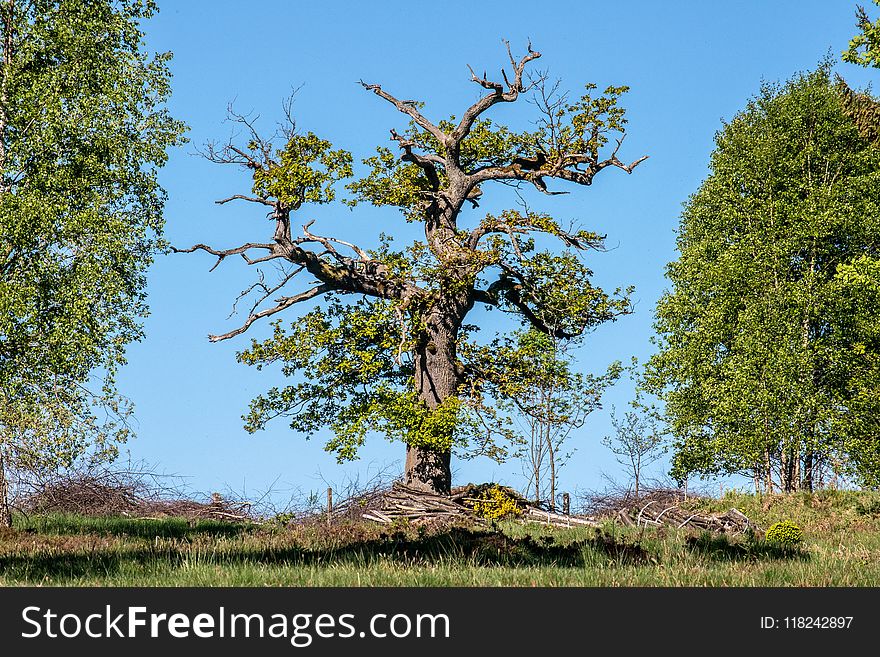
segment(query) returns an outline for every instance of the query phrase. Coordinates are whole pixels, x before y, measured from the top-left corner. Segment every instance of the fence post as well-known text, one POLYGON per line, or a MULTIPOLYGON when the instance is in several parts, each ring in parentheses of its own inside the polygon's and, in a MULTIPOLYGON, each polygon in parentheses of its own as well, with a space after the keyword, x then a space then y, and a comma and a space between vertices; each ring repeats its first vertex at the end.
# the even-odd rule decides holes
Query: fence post
POLYGON ((333 508, 333 498, 332 487, 328 487, 327 492, 327 523, 329 527, 331 523, 332 512, 333 508))

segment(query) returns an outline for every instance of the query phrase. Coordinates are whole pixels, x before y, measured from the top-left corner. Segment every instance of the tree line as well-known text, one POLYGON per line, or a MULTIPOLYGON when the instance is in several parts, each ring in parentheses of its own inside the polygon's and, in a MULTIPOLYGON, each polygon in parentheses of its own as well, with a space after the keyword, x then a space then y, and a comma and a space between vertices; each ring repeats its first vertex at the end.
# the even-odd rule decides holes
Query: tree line
MULTIPOLYGON (((627 120, 621 101, 628 87, 587 84, 572 94, 536 66, 540 51, 506 45, 506 64, 497 78, 471 70, 470 82, 481 93, 455 117, 432 117, 427 104, 368 80, 360 85, 397 115, 389 140, 356 168, 354 154, 298 127, 287 102, 282 132, 270 139, 249 117, 231 113, 246 137, 208 145, 200 151, 208 160, 242 170, 242 186, 217 203, 245 202, 272 220, 269 231, 243 244, 169 247, 162 238, 164 193, 155 176, 187 128, 165 108, 171 90, 168 55, 147 53, 140 25, 156 11, 155 3, 130 0, 9 0, 0 13, 0 523, 9 524, 6 471, 70 466, 77 458, 111 458, 129 431, 130 404, 114 385, 127 345, 144 337, 146 269, 158 252, 208 253, 220 263, 239 257, 257 272, 244 322, 210 340, 238 339, 254 325, 271 322, 271 336, 253 339, 236 356, 243 365, 278 369, 292 381, 256 397, 242 418, 250 433, 283 416, 297 434, 331 430, 326 450, 352 460, 370 435, 380 434, 405 446, 404 478, 411 487, 442 493, 450 491, 452 455, 523 459, 530 495, 553 506, 567 442, 626 369, 613 361, 601 375, 578 372, 573 358, 590 332, 633 311, 626 283, 609 292, 593 284, 592 263, 604 249, 604 236, 532 207, 542 196, 585 189, 613 172, 632 174, 648 157, 638 152, 623 160, 627 120), (374 205, 421 227, 421 238, 405 244, 383 232, 372 249, 345 235, 328 235, 306 217, 304 207, 374 205), (481 212, 479 204, 501 185, 518 187, 520 204, 497 213, 481 212), (515 131, 493 117, 503 104, 531 111, 532 129, 515 131), (512 317, 519 327, 505 334, 486 318, 472 325, 475 307, 512 317), (279 264, 277 280, 266 280, 265 264, 279 264)), ((880 483, 880 326, 876 320, 880 293, 880 106, 870 93, 850 88, 828 62, 783 84, 767 84, 717 133, 708 176, 684 207, 677 238, 678 258, 666 268, 671 287, 655 307, 656 352, 637 376, 640 388, 631 410, 614 417, 615 435, 605 440, 639 482, 643 466, 671 447, 673 477, 746 473, 761 491, 812 489, 849 475, 870 487, 880 483)), ((842 59, 857 64, 880 67, 880 23, 858 8, 857 33, 842 59)))

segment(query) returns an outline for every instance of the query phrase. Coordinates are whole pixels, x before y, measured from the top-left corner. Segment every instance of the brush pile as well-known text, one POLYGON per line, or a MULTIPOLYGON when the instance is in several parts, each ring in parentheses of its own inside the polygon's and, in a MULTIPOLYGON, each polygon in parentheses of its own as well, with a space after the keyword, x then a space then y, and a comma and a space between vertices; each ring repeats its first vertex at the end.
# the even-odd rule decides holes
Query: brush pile
POLYGON ((652 526, 657 527, 666 526, 733 535, 756 531, 757 527, 751 520, 734 507, 723 513, 703 515, 683 509, 674 503, 649 500, 643 504, 621 508, 614 517, 623 525, 642 527, 652 526))
POLYGON ((602 521, 610 519, 626 526, 653 527, 668 526, 733 535, 757 530, 756 524, 735 508, 724 513, 703 515, 681 508, 678 503, 680 496, 662 495, 636 501, 626 498, 613 514, 610 508, 605 508, 600 516, 559 514, 532 504, 513 489, 495 484, 468 485, 454 488, 449 496, 433 494, 408 487, 396 481, 389 490, 379 491, 349 499, 331 513, 329 519, 360 518, 383 524, 391 524, 398 520, 418 525, 457 522, 483 523, 495 518, 501 518, 558 527, 588 526, 599 527, 602 521), (502 515, 486 514, 486 505, 494 498, 503 497, 506 510, 502 515))
POLYGON ((255 521, 250 512, 250 503, 225 500, 218 492, 211 495, 210 501, 201 502, 182 495, 175 489, 158 487, 150 484, 139 473, 107 471, 75 473, 54 477, 47 481, 30 483, 29 492, 17 507, 28 514, 63 513, 91 516, 123 516, 143 518, 178 517, 192 520, 205 519, 232 521, 255 521))
POLYGON ((595 519, 553 513, 535 506, 511 488, 494 484, 468 485, 454 488, 449 496, 439 495, 415 489, 395 481, 389 490, 375 492, 348 500, 330 514, 331 519, 360 517, 377 523, 390 524, 396 521, 406 521, 413 524, 421 525, 462 521, 482 523, 487 522, 486 505, 491 499, 487 493, 498 490, 507 504, 508 512, 502 515, 506 518, 555 526, 569 527, 578 525, 599 526, 595 519))

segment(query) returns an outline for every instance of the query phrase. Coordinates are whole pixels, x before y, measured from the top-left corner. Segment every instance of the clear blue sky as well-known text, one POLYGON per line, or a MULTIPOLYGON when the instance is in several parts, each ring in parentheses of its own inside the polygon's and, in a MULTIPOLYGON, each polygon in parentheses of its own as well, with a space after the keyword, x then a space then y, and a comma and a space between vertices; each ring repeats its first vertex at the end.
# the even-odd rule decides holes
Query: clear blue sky
MULTIPOLYGON (((189 124, 191 144, 174 151, 160 178, 168 193, 167 236, 177 247, 203 241, 221 247, 269 239, 271 228, 260 209, 247 204, 218 206, 213 201, 249 189, 247 177, 237 169, 220 167, 194 155, 194 147, 229 136, 231 126, 223 121, 227 104, 260 114, 267 131, 280 116, 281 100, 301 84, 294 109, 298 124, 351 151, 358 160, 388 142, 388 129, 405 125, 402 115, 355 83, 360 79, 379 83, 400 97, 426 101, 425 113, 436 119, 461 112, 479 94, 466 66, 495 73, 505 63, 504 38, 521 54, 528 40, 544 55, 537 63, 576 95, 585 82, 628 85, 629 132, 620 158, 651 157, 630 176, 618 170, 604 171, 589 188, 570 188, 571 195, 551 198, 527 191, 533 207, 608 235, 609 253, 590 255, 597 282, 607 288, 635 284, 636 314, 599 328, 587 341, 578 361, 585 370, 599 372, 612 360, 651 354, 652 310, 665 285, 664 265, 675 257, 674 241, 681 205, 705 177, 714 133, 756 93, 762 80, 785 80, 798 71, 813 68, 827 54, 838 56, 854 32, 854 2, 847 0, 658 1, 653 0, 553 2, 325 2, 160 0, 160 14, 145 25, 150 49, 174 52, 172 113, 189 124)), ((196 491, 232 489, 254 495, 275 483, 277 501, 295 489, 314 490, 402 465, 403 446, 377 437, 362 450, 359 461, 338 466, 318 436, 309 441, 290 431, 282 419, 264 433, 246 434, 240 418, 252 396, 284 380, 276 372, 256 372, 234 360, 252 337, 267 336, 268 325, 256 325, 244 336, 214 345, 205 336, 233 328, 243 317, 227 318, 234 297, 253 280, 253 270, 231 259, 210 274, 213 257, 195 254, 160 256, 149 274, 151 316, 146 323, 147 340, 131 347, 120 387, 135 402, 138 437, 127 446, 132 457, 186 477, 196 491)), ((619 468, 599 441, 610 429, 608 409, 626 404, 632 389, 623 383, 608 393, 604 405, 570 441, 577 450, 561 475, 563 491, 602 487, 602 472, 619 477, 619 468)), ((306 207, 302 218, 318 219, 314 229, 374 247, 379 230, 393 234, 410 230, 394 209, 306 207)), ((521 464, 454 460, 454 482, 497 481, 521 487, 521 464)), ((492 118, 524 127, 534 108, 521 102, 499 108, 492 118)), ((480 211, 492 211, 512 202, 508 189, 486 188, 480 211)), ((867 84, 873 74, 847 64, 836 67, 853 85, 867 84)))

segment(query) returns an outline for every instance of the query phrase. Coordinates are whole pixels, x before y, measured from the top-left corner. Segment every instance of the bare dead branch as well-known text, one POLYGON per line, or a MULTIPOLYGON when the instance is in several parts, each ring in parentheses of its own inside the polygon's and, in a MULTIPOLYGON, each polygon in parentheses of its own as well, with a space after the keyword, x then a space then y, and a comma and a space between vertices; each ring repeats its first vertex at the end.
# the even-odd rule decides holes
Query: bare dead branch
POLYGON ((625 165, 619 161, 616 157, 614 159, 616 160, 613 164, 627 173, 630 174, 632 173, 633 169, 641 163, 650 157, 646 155, 639 158, 628 165, 625 165))
POLYGON ((530 42, 527 53, 518 63, 511 53, 509 42, 504 40, 514 75, 512 83, 502 69, 502 75, 506 84, 506 91, 504 84, 488 80, 485 73, 479 78, 469 65, 472 81, 492 92, 481 98, 467 109, 458 125, 452 134, 452 139, 459 144, 469 133, 476 119, 489 108, 498 102, 514 102, 522 92, 526 90, 523 84, 523 73, 526 66, 529 62, 541 57, 540 53, 532 51, 530 42))
POLYGON ((204 244, 197 244, 187 249, 181 249, 171 246, 172 251, 176 253, 191 253, 198 250, 202 250, 218 257, 217 262, 213 265, 209 271, 213 271, 226 257, 233 255, 240 255, 246 261, 248 265, 252 265, 271 260, 284 257, 284 254, 276 251, 277 247, 275 244, 255 243, 247 243, 238 247, 224 250, 215 249, 204 244), (253 259, 246 253, 252 249, 262 249, 270 251, 270 255, 261 258, 253 259))
MULTIPOLYGON (((238 302, 245 298, 255 289, 260 288, 265 291, 268 289, 265 283, 265 277, 262 271, 258 269, 258 281, 249 286, 238 295, 234 301, 230 312, 226 319, 229 319, 237 313, 237 308, 238 302)), ((255 308, 252 308, 249 314, 251 314, 255 308)))
POLYGON ((283 297, 278 300, 278 305, 250 315, 241 327, 220 335, 208 335, 210 342, 222 341, 241 334, 245 332, 254 322, 277 313, 293 305, 331 291, 335 288, 331 285, 327 284, 321 284, 307 291, 291 297, 283 297))
POLYGON ((390 130, 392 140, 397 141, 402 149, 404 149, 407 156, 411 157, 412 161, 420 166, 429 165, 433 168, 433 164, 446 165, 446 160, 438 155, 432 153, 416 154, 411 151, 418 146, 415 142, 400 135, 393 129, 390 130))
POLYGON ((252 305, 248 313, 253 314, 260 305, 268 298, 277 292, 296 276, 304 270, 304 266, 299 266, 293 270, 285 273, 277 284, 270 288, 265 282, 265 276, 261 270, 258 270, 258 276, 259 280, 241 292, 233 303, 232 309, 227 319, 231 318, 237 311, 237 304, 249 294, 256 289, 261 289, 263 293, 252 305))
MULTIPOLYGON (((251 118, 246 115, 238 113, 233 109, 233 105, 230 103, 227 108, 227 113, 228 119, 245 127, 250 135, 250 143, 254 144, 263 156, 263 165, 268 167, 277 165, 272 156, 273 145, 272 141, 275 135, 267 139, 262 136, 256 128, 256 121, 260 118, 258 114, 251 118)), ((236 148, 231 148, 241 156, 247 157, 243 152, 236 148)))
POLYGON ((354 251, 362 262, 369 262, 371 259, 365 251, 352 243, 331 237, 323 237, 315 235, 309 231, 309 227, 316 222, 312 219, 302 227, 306 239, 301 241, 312 241, 320 243, 326 248, 329 253, 338 259, 345 259, 336 250, 331 243, 339 244, 347 247, 354 251))
MULTIPOLYGON (((221 250, 202 244, 185 249, 171 248, 176 253, 190 253, 202 249, 218 258, 211 271, 230 255, 240 255, 250 265, 275 260, 283 260, 302 267, 328 288, 346 293, 354 293, 387 299, 404 300, 422 296, 425 291, 416 284, 390 278, 387 266, 370 258, 368 253, 353 244, 334 238, 326 238, 312 234, 305 228, 306 236, 292 240, 285 236, 289 219, 285 216, 276 229, 276 244, 249 243, 235 248, 221 250), (333 243, 344 245, 358 253, 358 259, 348 258, 339 253, 333 243), (302 248, 300 244, 311 242, 322 244, 326 249, 319 253, 302 248), (265 249, 269 254, 260 258, 253 258, 247 253, 251 249, 265 249), (329 255, 336 263, 324 257, 329 255)), ((258 314, 257 319, 266 315, 258 314)))
POLYGON ((361 80, 359 82, 366 90, 371 91, 380 97, 394 105, 399 111, 409 116, 420 126, 431 134, 442 144, 447 144, 449 140, 449 136, 420 113, 412 101, 401 101, 385 91, 377 84, 369 84, 361 80))
POLYGON ((237 194, 227 198, 215 201, 215 204, 222 205, 234 200, 242 200, 269 206, 274 208, 276 204, 263 197, 250 197, 245 195, 237 194))
MULTIPOLYGON (((472 76, 472 80, 487 89, 492 90, 498 94, 503 93, 504 89, 503 85, 499 83, 489 81, 486 76, 486 72, 484 72, 482 77, 477 76, 472 67, 468 64, 468 68, 472 76)), ((506 79, 506 75, 502 68, 502 73, 506 79)))
POLYGON ((293 105, 296 93, 303 87, 302 83, 299 87, 293 88, 288 96, 282 103, 282 110, 285 116, 286 123, 279 123, 279 130, 288 142, 296 133, 296 122, 293 113, 293 105))
POLYGON ((506 234, 513 240, 513 234, 525 234, 534 232, 543 233, 556 237, 568 246, 580 250, 594 249, 601 250, 602 246, 601 238, 597 241, 588 240, 581 236, 576 236, 570 231, 563 230, 557 226, 551 228, 536 223, 529 215, 528 210, 525 215, 520 216, 520 221, 512 223, 498 220, 493 217, 488 217, 483 220, 470 233, 466 243, 467 248, 475 249, 483 237, 490 234, 506 234))
POLYGON ((422 169, 435 192, 440 188, 440 180, 435 164, 446 166, 446 161, 438 155, 429 153, 419 154, 413 152, 413 148, 417 146, 415 142, 399 135, 394 129, 390 130, 392 140, 397 141, 404 152, 401 160, 412 162, 422 169))
POLYGON ((477 184, 490 180, 519 180, 528 182, 544 193, 556 195, 560 192, 548 190, 543 178, 558 178, 588 187, 598 172, 610 166, 619 168, 630 174, 635 168, 650 156, 643 156, 627 165, 620 161, 615 154, 603 161, 596 161, 580 154, 566 155, 550 160, 543 153, 533 158, 517 158, 513 164, 502 166, 486 166, 475 171, 469 176, 470 184, 477 184), (575 167, 586 163, 586 168, 582 169, 575 167))
POLYGON ((546 71, 537 74, 531 81, 531 86, 538 90, 531 102, 538 107, 541 117, 536 123, 538 127, 543 129, 548 135, 548 140, 540 142, 540 147, 547 152, 559 154, 562 150, 559 140, 561 129, 561 122, 560 112, 564 107, 567 100, 567 93, 560 91, 561 80, 557 79, 548 87, 548 75, 546 71))
POLYGON ((244 151, 232 145, 228 145, 226 148, 240 157, 243 162, 250 168, 255 170, 263 168, 264 163, 261 163, 244 151))

